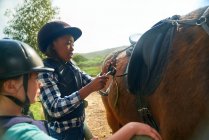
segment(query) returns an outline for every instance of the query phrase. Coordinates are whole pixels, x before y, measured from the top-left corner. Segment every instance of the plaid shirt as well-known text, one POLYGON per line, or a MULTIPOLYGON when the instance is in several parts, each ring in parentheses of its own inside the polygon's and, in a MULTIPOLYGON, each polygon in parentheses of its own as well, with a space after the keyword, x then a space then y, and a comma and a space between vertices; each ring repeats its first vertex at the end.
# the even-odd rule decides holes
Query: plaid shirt
MULTIPOLYGON (((41 89, 40 99, 45 109, 51 117, 55 118, 59 118, 65 116, 65 115, 70 113, 76 109, 83 101, 80 97, 79 93, 77 91, 73 93, 68 93, 71 95, 61 98, 61 94, 59 89, 57 85, 58 81, 58 75, 57 75, 55 70, 55 72, 51 72, 39 73, 38 77, 42 84, 41 89)), ((58 133, 62 132, 70 128, 75 127, 80 127, 83 122, 85 118, 83 113, 83 116, 66 121, 59 122, 57 121, 49 122, 48 125, 51 129, 55 130, 58 133)), ((90 82, 91 82, 92 78, 88 75, 86 73, 82 72, 79 70, 81 74, 82 82, 82 86, 84 86, 90 82)))

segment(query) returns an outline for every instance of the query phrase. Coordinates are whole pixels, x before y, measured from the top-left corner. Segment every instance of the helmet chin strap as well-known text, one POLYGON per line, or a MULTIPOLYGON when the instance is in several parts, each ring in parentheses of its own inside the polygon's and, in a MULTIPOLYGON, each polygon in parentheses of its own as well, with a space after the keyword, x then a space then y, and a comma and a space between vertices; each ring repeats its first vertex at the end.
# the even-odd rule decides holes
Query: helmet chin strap
POLYGON ((22 114, 27 115, 28 115, 29 108, 30 106, 30 102, 27 94, 28 88, 28 86, 29 74, 24 74, 23 77, 23 85, 25 93, 25 101, 23 107, 22 114))
POLYGON ((24 103, 18 99, 12 96, 8 95, 3 95, 5 96, 11 100, 17 105, 21 107, 25 106, 24 105, 24 103))
POLYGON ((22 114, 27 115, 29 110, 30 104, 30 103, 27 93, 28 88, 28 84, 29 74, 24 74, 23 77, 23 84, 25 95, 25 101, 23 102, 18 99, 15 97, 7 95, 3 95, 9 98, 11 100, 17 105, 23 108, 22 110, 22 114))

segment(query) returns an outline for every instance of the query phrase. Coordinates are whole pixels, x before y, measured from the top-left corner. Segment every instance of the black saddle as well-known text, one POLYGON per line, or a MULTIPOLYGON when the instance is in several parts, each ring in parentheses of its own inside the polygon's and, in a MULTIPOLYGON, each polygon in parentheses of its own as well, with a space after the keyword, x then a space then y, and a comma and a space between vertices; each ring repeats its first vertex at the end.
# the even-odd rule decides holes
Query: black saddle
POLYGON ((172 43, 173 32, 175 28, 176 27, 169 23, 166 20, 166 19, 161 21, 156 24, 149 30, 142 35, 135 46, 128 65, 128 74, 127 78, 128 82, 128 87, 130 91, 134 94, 145 95, 149 95, 153 93, 156 88, 159 84, 162 76, 163 70, 165 69, 165 65, 167 61, 168 54, 171 47, 172 43))

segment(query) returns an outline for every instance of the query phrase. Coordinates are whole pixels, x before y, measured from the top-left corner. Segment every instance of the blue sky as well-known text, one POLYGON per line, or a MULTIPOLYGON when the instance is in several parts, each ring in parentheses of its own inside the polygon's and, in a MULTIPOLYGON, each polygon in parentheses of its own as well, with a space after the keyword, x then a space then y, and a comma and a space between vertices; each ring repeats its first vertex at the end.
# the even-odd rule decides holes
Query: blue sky
MULTIPOLYGON (((75 52, 83 53, 101 50, 108 48, 118 47, 125 45, 129 45, 128 37, 132 34, 145 32, 147 30, 158 21, 176 14, 181 15, 185 14, 199 7, 204 5, 209 4, 208 0, 144 0, 53 0, 53 5, 60 8, 60 15, 62 21, 68 22, 71 26, 75 26, 80 28, 84 32, 81 38, 75 42, 75 52)), ((16 4, 23 0, 0 0, 0 38, 4 37, 2 28, 3 29, 6 25, 7 18, 3 16, 5 9, 10 9, 16 6, 16 4)))

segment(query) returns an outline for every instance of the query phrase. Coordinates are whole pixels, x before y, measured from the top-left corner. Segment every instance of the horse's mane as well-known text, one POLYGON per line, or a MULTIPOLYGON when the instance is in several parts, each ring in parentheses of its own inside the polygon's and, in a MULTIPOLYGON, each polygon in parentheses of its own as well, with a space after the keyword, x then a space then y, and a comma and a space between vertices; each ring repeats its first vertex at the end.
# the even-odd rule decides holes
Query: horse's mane
POLYGON ((198 9, 192 11, 184 15, 181 15, 180 20, 189 19, 196 19, 200 18, 200 17, 207 8, 209 6, 204 6, 206 7, 202 7, 198 9))
POLYGON ((105 65, 105 62, 108 60, 112 59, 117 53, 122 51, 123 50, 125 49, 123 48, 128 48, 130 46, 126 46, 126 47, 114 50, 114 51, 106 55, 105 57, 102 65, 105 65))

